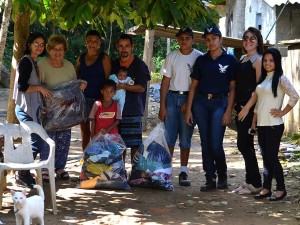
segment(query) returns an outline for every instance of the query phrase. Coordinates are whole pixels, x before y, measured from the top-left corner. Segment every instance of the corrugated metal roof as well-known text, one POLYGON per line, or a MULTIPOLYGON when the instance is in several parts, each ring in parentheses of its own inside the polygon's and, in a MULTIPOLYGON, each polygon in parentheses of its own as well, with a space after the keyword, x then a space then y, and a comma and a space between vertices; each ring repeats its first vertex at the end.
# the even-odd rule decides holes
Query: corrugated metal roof
MULTIPOLYGON (((272 7, 274 7, 276 5, 286 4, 287 2, 287 0, 264 0, 266 3, 272 7)), ((294 4, 296 3, 300 3, 300 0, 289 0, 288 3, 294 4)))

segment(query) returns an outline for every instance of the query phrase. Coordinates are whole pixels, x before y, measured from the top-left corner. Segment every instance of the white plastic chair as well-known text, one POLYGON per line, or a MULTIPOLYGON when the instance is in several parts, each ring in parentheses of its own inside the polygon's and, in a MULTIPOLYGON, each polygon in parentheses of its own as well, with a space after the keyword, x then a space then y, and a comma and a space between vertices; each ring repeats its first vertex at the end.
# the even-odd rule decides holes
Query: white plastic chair
POLYGON ((2 209, 3 188, 5 184, 6 180, 4 176, 4 170, 26 170, 35 169, 37 174, 36 181, 42 188, 42 175, 41 168, 47 168, 49 172, 49 182, 51 191, 53 210, 53 214, 57 215, 56 194, 54 171, 55 147, 55 142, 51 139, 49 137, 43 128, 38 123, 30 121, 26 121, 19 124, 0 123, 0 135, 4 135, 4 162, 0 164, 0 209, 2 209), (32 149, 31 142, 31 133, 36 133, 45 141, 49 144, 50 148, 49 156, 47 160, 43 161, 33 159, 32 149), (22 143, 17 146, 17 148, 14 148, 13 139, 22 137, 22 143))

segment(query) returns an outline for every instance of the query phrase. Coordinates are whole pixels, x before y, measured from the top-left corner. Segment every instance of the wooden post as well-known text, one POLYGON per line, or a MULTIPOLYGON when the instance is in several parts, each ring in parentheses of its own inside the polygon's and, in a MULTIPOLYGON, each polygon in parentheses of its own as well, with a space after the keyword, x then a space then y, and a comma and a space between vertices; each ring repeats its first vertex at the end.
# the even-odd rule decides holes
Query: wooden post
MULTIPOLYGON (((145 38, 143 56, 143 61, 145 62, 149 69, 150 73, 151 73, 152 64, 153 48, 154 39, 155 31, 153 30, 148 30, 148 28, 145 32, 145 38)), ((146 102, 144 114, 142 121, 143 125, 143 131, 146 131, 147 129, 148 110, 149 91, 150 83, 148 81, 147 88, 146 102)))
POLYGON ((167 38, 167 55, 169 55, 170 51, 170 38, 167 38))

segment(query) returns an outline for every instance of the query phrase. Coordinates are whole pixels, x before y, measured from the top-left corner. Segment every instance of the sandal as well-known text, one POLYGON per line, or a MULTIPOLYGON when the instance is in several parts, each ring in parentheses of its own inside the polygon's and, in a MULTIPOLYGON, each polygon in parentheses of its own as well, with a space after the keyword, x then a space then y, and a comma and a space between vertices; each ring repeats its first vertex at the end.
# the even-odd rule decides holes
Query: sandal
POLYGON ((71 177, 69 177, 69 173, 63 169, 62 168, 60 169, 55 169, 56 177, 62 180, 67 180, 71 177))
POLYGON ((49 173, 47 169, 42 169, 42 178, 43 182, 47 182, 48 184, 49 180, 49 173))

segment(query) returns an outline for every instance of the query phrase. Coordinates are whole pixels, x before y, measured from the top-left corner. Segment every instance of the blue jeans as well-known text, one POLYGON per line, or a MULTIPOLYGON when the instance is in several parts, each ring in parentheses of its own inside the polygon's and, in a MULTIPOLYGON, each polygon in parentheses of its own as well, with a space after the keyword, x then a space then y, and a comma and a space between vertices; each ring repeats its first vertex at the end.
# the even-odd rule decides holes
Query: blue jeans
MULTIPOLYGON (((31 133, 31 138, 32 150, 35 158, 37 154, 42 152, 46 147, 47 149, 47 143, 38 135, 34 133, 32 135, 31 133)), ((33 121, 33 119, 18 105, 16 105, 15 109, 15 113, 17 118, 19 121, 19 122, 28 121, 33 121)), ((42 159, 41 157, 41 160, 46 160, 47 158, 42 159)), ((38 121, 36 122, 40 123, 40 121, 38 121)), ((37 113, 38 115, 38 112, 37 113)))
POLYGON ((208 99, 202 96, 196 95, 194 99, 193 106, 193 114, 199 130, 201 142, 202 152, 203 168, 206 174, 206 180, 216 179, 216 171, 219 178, 223 179, 227 178, 227 167, 224 149, 223 146, 223 140, 226 127, 222 125, 222 118, 226 110, 228 103, 228 98, 220 99, 208 99))
POLYGON ((187 102, 187 95, 178 94, 174 93, 168 93, 167 96, 166 100, 167 116, 165 119, 164 123, 166 128, 166 138, 168 146, 172 147, 176 146, 175 145, 178 134, 179 136, 179 147, 182 149, 189 149, 191 146, 191 140, 193 133, 193 131, 194 127, 186 124, 184 119, 185 115, 184 114, 181 110, 182 105, 187 102))

